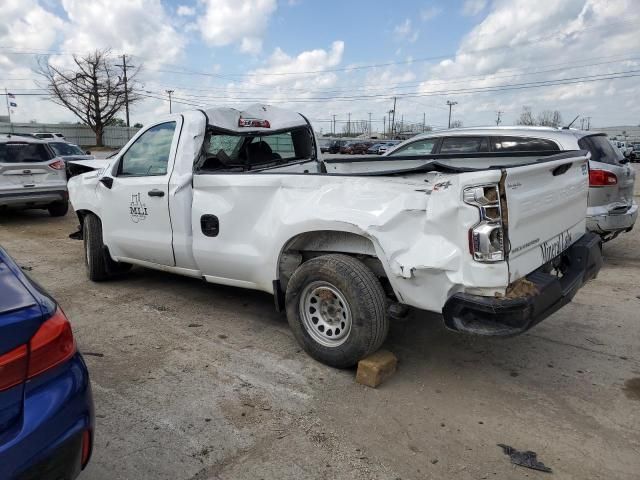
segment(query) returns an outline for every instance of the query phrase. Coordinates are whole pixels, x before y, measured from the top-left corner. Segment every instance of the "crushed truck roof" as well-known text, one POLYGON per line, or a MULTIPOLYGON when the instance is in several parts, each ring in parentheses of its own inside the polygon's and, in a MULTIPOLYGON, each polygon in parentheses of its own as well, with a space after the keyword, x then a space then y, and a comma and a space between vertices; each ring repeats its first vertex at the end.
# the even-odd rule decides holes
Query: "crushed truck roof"
POLYGON ((240 133, 251 131, 274 131, 299 127, 306 127, 308 124, 304 116, 295 112, 264 104, 253 104, 242 110, 227 107, 223 108, 213 108, 203 110, 208 118, 208 124, 214 127, 218 127, 222 129, 236 131, 240 133), (267 121, 269 125, 268 128, 251 125, 242 125, 241 119, 246 120, 267 121))

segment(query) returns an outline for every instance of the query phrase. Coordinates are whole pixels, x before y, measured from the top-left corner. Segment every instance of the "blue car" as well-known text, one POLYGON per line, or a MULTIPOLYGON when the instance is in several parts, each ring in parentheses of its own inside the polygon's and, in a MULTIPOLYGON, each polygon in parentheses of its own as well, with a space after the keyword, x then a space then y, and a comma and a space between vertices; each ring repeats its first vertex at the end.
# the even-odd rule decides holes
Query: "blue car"
POLYGON ((27 277, 4 250, 0 247, 0 479, 42 479, 67 480, 75 478, 87 464, 92 454, 94 423, 93 403, 88 372, 83 359, 77 350, 70 323, 57 303, 38 285, 27 277))

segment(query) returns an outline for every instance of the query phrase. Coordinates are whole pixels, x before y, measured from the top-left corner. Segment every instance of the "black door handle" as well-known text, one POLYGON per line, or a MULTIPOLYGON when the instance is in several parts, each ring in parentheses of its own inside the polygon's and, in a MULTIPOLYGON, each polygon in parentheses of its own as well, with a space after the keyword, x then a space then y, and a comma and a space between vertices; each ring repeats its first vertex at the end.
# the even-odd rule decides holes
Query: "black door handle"
POLYGON ((156 189, 154 189, 148 192, 149 197, 150 196, 153 197, 163 197, 164 195, 164 191, 156 189))

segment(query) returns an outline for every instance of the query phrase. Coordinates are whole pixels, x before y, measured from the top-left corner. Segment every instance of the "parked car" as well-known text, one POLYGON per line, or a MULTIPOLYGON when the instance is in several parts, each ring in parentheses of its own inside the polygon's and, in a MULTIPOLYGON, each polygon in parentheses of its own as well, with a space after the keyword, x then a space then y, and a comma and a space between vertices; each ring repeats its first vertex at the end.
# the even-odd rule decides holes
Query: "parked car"
POLYGON ((591 155, 589 163, 589 199, 587 213, 587 229, 598 234, 606 241, 611 240, 621 233, 632 230, 638 215, 638 206, 634 200, 635 170, 628 165, 628 160, 608 142, 606 134, 570 129, 558 129, 546 127, 479 127, 440 131, 436 133, 424 133, 404 142, 387 155, 396 156, 485 153, 489 156, 509 152, 535 152, 573 150, 588 150, 591 155))
POLYGON ((332 142, 330 140, 324 139, 320 139, 319 142, 320 147, 320 151, 323 153, 329 153, 330 147, 332 142))
POLYGON ((65 162, 55 154, 46 142, 35 138, 12 135, 0 135, 0 209, 5 208, 34 209, 47 209, 51 216, 65 216, 68 210, 68 194, 66 184, 65 162))
POLYGON ((267 105, 254 105, 243 111, 229 108, 186 111, 157 120, 143 127, 112 160, 96 161, 98 170, 69 180, 70 199, 80 221, 88 275, 92 281, 103 281, 135 264, 221 284, 273 293, 277 309, 285 311, 295 338, 311 356, 331 366, 350 367, 382 345, 389 329, 388 306, 395 303, 442 314, 446 326, 460 332, 484 335, 514 335, 525 331, 567 303, 584 282, 596 275, 602 262, 599 236, 585 232, 588 185, 587 157, 583 151, 551 152, 543 157, 537 152, 507 152, 498 159, 475 155, 451 155, 446 165, 427 156, 399 160, 391 157, 322 159, 315 143, 313 130, 303 115, 267 105))
POLYGON ((33 134, 37 138, 49 140, 51 139, 56 140, 63 140, 63 142, 65 138, 62 133, 46 132, 37 132, 33 134))
POLYGON ((630 157, 631 161, 635 162, 640 161, 640 143, 634 143, 630 146, 632 146, 632 150, 631 155, 630 157))
POLYGON ((378 152, 379 156, 386 153, 392 149, 401 142, 399 141, 387 141, 379 147, 378 152))
POLYGON ((371 145, 371 143, 369 142, 355 142, 351 147, 351 151, 348 153, 354 154, 361 155, 365 154, 371 145))
POLYGON ((375 154, 375 155, 379 154, 379 150, 382 145, 385 145, 382 143, 374 143, 376 144, 372 144, 367 150, 366 153, 369 154, 375 154))
POLYGON ((95 158, 90 151, 85 151, 77 145, 67 142, 63 142, 55 140, 47 142, 57 156, 61 158, 66 162, 72 160, 91 160, 95 158))
POLYGON ((77 350, 70 323, 62 310, 52 297, 26 276, 4 250, 0 247, 0 479, 74 479, 89 461, 92 453, 94 430, 94 409, 88 372, 82 356, 77 350))
POLYGON ((327 154, 328 153, 333 154, 341 153, 340 152, 341 147, 348 143, 344 140, 335 140, 330 143, 327 154))
POLYGON ((353 146, 354 146, 356 142, 345 142, 340 146, 339 151, 340 154, 352 154, 353 152, 353 146))

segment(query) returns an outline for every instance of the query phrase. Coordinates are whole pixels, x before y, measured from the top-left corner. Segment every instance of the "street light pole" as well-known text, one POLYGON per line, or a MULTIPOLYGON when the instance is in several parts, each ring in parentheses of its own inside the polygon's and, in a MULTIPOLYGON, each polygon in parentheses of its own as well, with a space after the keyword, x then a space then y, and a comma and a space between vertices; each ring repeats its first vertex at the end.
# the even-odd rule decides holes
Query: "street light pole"
POLYGON ((455 104, 456 106, 458 102, 454 101, 450 101, 448 99, 446 103, 449 107, 449 113, 448 128, 451 128, 451 120, 452 108, 455 104))

